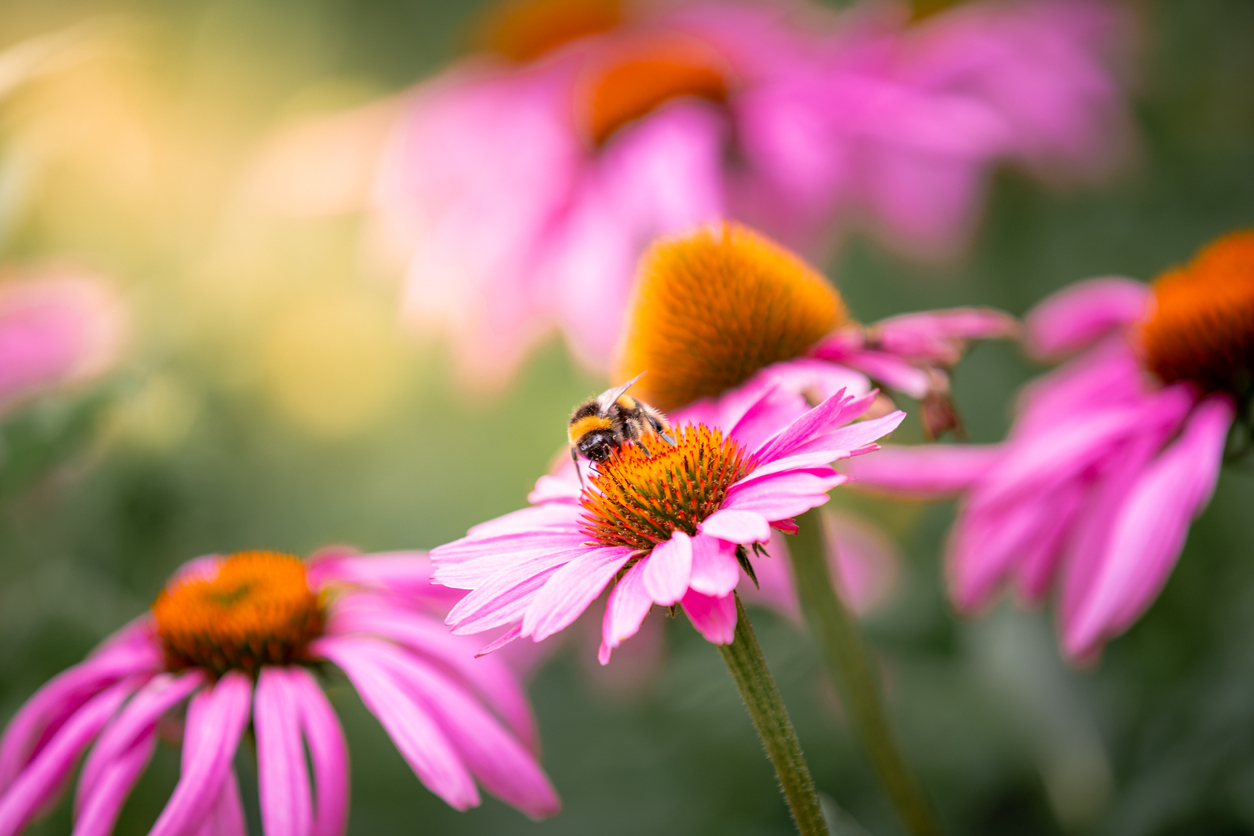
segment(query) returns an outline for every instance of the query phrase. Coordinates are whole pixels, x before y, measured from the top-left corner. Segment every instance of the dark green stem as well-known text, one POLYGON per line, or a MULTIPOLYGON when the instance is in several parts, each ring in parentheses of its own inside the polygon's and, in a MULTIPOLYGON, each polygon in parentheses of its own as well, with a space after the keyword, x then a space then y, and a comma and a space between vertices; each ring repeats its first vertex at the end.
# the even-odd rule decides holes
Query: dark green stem
POLYGON ((795 731, 742 604, 736 595, 737 620, 733 643, 719 647, 776 773, 799 832, 803 836, 829 836, 816 791, 795 731))
POLYGON ((837 594, 828 565, 823 518, 817 508, 798 518, 799 532, 789 540, 789 549, 801 605, 807 621, 820 644, 854 728, 880 782, 909 832, 917 836, 940 836, 941 828, 922 789, 895 740, 881 697, 873 662, 868 655, 853 617, 837 594))

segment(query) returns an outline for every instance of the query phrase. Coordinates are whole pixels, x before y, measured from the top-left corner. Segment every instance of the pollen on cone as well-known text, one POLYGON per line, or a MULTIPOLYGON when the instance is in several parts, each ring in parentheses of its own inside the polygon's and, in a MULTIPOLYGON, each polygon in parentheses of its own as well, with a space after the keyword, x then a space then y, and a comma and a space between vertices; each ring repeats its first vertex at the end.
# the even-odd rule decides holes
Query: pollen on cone
POLYGON ((619 0, 514 0, 496 4, 483 16, 475 34, 475 45, 519 63, 534 60, 574 40, 613 29, 620 23, 623 15, 619 0))
POLYGON ((1204 389, 1248 394, 1254 378, 1254 230, 1244 230, 1224 236, 1203 249, 1187 266, 1169 271, 1154 282, 1155 310, 1142 326, 1141 334, 1147 367, 1164 382, 1192 381, 1204 389))
POLYGON ((847 313, 841 298, 824 277, 791 252, 742 225, 728 223, 683 237, 656 242, 642 259, 615 372, 618 381, 648 371, 632 391, 643 400, 662 409, 674 409, 704 397, 715 396, 744 382, 765 366, 799 356, 846 320, 847 313))
POLYGON ((604 60, 590 69, 583 81, 580 97, 580 110, 585 134, 596 146, 604 143, 618 128, 649 113, 667 101, 683 97, 699 98, 717 102, 725 101, 730 91, 730 72, 721 56, 702 41, 678 34, 635 39, 622 43, 604 60))

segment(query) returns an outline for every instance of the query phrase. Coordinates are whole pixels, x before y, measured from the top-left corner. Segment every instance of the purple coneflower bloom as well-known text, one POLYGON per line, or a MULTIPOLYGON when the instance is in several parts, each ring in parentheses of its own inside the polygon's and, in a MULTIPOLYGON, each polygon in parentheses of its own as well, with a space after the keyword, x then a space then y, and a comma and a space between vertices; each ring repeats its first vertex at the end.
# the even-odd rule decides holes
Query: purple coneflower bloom
POLYGON ((840 391, 765 438, 748 443, 775 408, 768 391, 725 431, 698 423, 678 426, 673 447, 656 437, 644 444, 623 446, 589 478, 586 492, 570 479, 542 481, 535 496, 539 504, 472 529, 466 538, 433 550, 435 582, 472 591, 453 608, 447 619, 457 633, 474 633, 509 625, 499 643, 522 635, 540 641, 570 625, 614 580, 604 619, 600 657, 606 663, 613 648, 636 632, 654 604, 683 607, 696 628, 712 643, 731 643, 737 617, 732 595, 751 559, 745 548, 767 543, 773 527, 795 531, 793 517, 828 501, 827 491, 846 480, 829 463, 876 449, 875 440, 892 431, 905 415, 900 412, 855 423, 874 403, 874 394, 852 396, 840 391))
POLYGON ((674 7, 540 0, 503 15, 487 40, 489 48, 417 89, 383 156, 373 197, 384 236, 407 262, 404 307, 412 321, 449 331, 468 379, 500 380, 556 325, 582 361, 603 369, 614 351, 637 259, 651 240, 725 217, 742 219, 811 254, 828 247, 841 220, 870 215, 892 240, 920 251, 951 251, 972 225, 989 171, 1000 161, 1087 163, 1105 157, 1123 119, 1122 92, 1105 65, 1106 52, 1122 37, 1121 17, 1107 3, 1054 0, 973 3, 911 24, 904 5, 834 12, 787 2, 693 3, 674 7))
POLYGON ((1127 630, 1157 598, 1181 552, 1192 520, 1206 506, 1215 486, 1230 430, 1238 423, 1248 436, 1254 376, 1254 232, 1237 232, 1208 245, 1186 266, 1168 271, 1151 286, 1121 278, 1092 279, 1066 288, 1038 305, 1026 318, 1028 349, 1044 358, 1079 354, 1027 388, 1019 399, 1016 420, 1006 441, 996 445, 888 449, 850 471, 867 484, 923 496, 958 493, 963 501, 947 548, 951 595, 960 610, 979 609, 1003 584, 1012 583, 1026 602, 1039 602, 1054 588, 1060 597, 1058 612, 1062 645, 1067 655, 1082 662, 1094 660, 1107 640, 1127 630))
POLYGON ((192 560, 173 577, 148 614, 115 634, 84 661, 51 680, 13 717, 0 744, 0 834, 18 834, 64 787, 80 755, 87 752, 75 795, 75 835, 110 834, 122 805, 155 751, 160 721, 186 703, 180 780, 151 834, 244 834, 245 826, 232 759, 249 723, 255 733, 262 822, 268 835, 335 836, 346 831, 348 809, 348 756, 340 725, 313 672, 331 663, 340 668, 384 727, 420 780, 450 805, 462 811, 480 803, 475 782, 535 819, 554 814, 560 803, 535 758, 536 732, 529 706, 515 678, 499 660, 474 660, 465 640, 449 635, 438 618, 447 608, 448 593, 430 585, 428 559, 415 553, 368 556, 333 554, 309 564, 291 556, 263 551, 192 560))
POLYGON ((4 408, 47 389, 79 382, 101 373, 115 361, 124 335, 126 318, 121 302, 113 290, 93 276, 60 270, 10 276, 0 279, 0 408, 4 408))

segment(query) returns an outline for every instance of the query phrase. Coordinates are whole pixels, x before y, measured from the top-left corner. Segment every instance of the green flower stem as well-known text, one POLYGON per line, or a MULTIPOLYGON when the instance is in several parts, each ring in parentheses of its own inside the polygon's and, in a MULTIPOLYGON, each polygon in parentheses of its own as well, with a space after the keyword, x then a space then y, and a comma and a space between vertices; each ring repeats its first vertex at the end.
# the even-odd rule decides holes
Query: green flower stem
POLYGON ((762 742, 773 765, 799 832, 803 836, 828 836, 828 830, 816 791, 795 731, 742 604, 736 595, 737 620, 733 642, 719 647, 762 742))
POLYGON ((872 659, 868 656, 854 619, 837 594, 827 561, 823 518, 817 508, 798 518, 799 532, 789 540, 789 548, 802 610, 821 647, 853 725, 880 782, 909 832, 917 836, 939 836, 942 831, 921 786, 895 741, 881 697, 872 659))

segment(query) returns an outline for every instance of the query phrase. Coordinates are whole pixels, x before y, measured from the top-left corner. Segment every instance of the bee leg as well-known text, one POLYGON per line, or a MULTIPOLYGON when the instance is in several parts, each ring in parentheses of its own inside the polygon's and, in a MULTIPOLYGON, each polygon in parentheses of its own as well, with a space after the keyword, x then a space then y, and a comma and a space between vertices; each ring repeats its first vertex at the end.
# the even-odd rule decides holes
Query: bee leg
POLYGON ((666 441, 671 447, 675 447, 676 443, 674 439, 667 431, 667 426, 653 414, 646 412, 645 417, 654 433, 658 435, 666 441))
POLYGON ((577 474, 578 475, 581 488, 581 493, 587 490, 580 465, 576 448, 572 445, 570 448, 571 457, 577 474))

